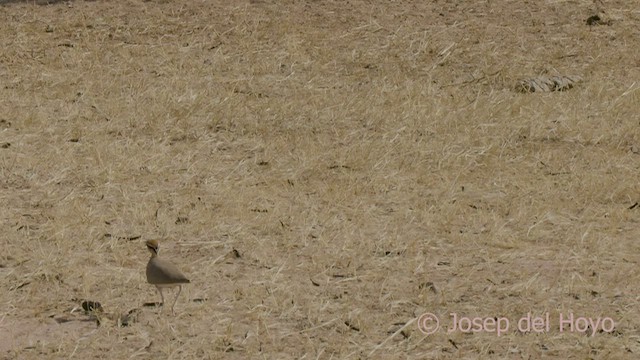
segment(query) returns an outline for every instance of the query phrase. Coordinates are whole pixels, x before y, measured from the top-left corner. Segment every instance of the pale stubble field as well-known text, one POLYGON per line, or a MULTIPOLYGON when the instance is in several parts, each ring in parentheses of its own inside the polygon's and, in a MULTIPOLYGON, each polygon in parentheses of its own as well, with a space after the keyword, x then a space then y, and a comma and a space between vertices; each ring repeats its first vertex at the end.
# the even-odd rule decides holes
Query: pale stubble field
POLYGON ((0 358, 351 359, 449 359, 466 358, 633 359, 640 353, 639 231, 640 207, 640 11, 628 1, 400 1, 142 1, 0 2, 0 270, 0 358), (148 239, 160 239, 161 255, 178 264, 191 280, 178 301, 175 316, 144 304, 160 300, 144 276, 148 239), (564 93, 519 93, 513 89, 519 79, 548 75, 579 75, 585 80, 564 93), (529 314, 550 321, 538 331, 520 332, 517 321, 529 314), (422 313, 438 315, 441 328, 429 336, 418 327, 422 313), (571 316, 593 321, 584 334, 558 322, 571 316), (87 315, 79 307, 83 300, 100 301, 105 312, 87 315), (490 319, 507 320, 509 329, 497 336, 490 319), (464 320, 482 319, 481 328, 464 332, 464 320), (586 25, 587 18, 600 14, 601 24, 586 25), (453 332, 452 313, 459 321, 453 332))

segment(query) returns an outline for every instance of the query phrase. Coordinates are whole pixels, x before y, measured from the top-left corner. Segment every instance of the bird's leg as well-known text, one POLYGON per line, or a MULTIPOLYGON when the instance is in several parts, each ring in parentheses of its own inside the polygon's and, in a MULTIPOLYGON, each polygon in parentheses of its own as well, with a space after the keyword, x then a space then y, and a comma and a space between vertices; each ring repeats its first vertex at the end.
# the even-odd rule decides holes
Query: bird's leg
POLYGON ((162 290, 163 289, 159 286, 157 286, 158 292, 160 293, 161 297, 161 302, 160 306, 163 306, 164 304, 164 298, 162 290))
POLYGON ((175 304, 176 304, 181 291, 181 285, 178 286, 179 289, 173 304, 172 307, 172 314, 176 315, 175 314, 174 309, 175 304))

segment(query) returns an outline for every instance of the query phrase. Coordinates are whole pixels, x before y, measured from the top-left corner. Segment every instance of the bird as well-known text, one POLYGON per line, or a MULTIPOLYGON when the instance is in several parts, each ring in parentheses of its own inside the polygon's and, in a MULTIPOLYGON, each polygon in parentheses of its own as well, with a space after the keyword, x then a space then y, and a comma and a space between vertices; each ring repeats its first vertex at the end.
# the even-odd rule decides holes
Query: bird
POLYGON ((175 314, 174 309, 182 288, 182 284, 190 283, 190 281, 173 263, 158 256, 159 252, 159 245, 157 240, 148 240, 146 243, 146 248, 150 251, 151 256, 146 267, 146 275, 148 283, 155 285, 161 296, 162 301, 161 305, 164 305, 164 301, 163 288, 169 288, 178 287, 178 292, 171 308, 172 313, 175 314))

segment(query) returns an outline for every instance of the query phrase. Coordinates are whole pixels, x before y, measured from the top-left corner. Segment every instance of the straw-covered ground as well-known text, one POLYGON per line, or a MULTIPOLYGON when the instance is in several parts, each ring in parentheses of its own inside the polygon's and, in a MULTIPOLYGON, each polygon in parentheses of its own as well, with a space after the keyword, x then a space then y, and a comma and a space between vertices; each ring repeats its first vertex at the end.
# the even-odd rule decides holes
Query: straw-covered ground
POLYGON ((640 179, 640 13, 634 1, 328 1, 0 1, 0 358, 155 359, 455 359, 459 358, 560 359, 631 359, 640 357, 640 179), (149 256, 143 241, 160 239, 161 255, 177 264, 191 280, 176 304, 176 313, 144 304, 160 301, 155 288, 146 283, 144 269, 149 256), (576 75, 584 80, 567 91, 522 93, 514 90, 519 79, 576 75), (420 330, 433 324, 420 315, 438 315, 440 328, 430 335, 420 330), (87 314, 80 305, 87 300, 101 302, 103 310, 87 314))

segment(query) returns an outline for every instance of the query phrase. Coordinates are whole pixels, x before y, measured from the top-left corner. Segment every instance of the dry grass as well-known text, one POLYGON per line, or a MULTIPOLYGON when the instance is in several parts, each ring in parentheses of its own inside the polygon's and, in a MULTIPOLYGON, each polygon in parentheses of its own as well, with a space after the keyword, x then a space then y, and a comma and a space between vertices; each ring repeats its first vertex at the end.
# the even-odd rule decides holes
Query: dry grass
POLYGON ((636 358, 640 352, 639 290, 640 218, 640 153, 640 13, 631 1, 606 1, 599 10, 591 1, 426 1, 381 3, 361 1, 139 1, 55 3, 6 0, 0 7, 0 218, 2 229, 0 264, 0 356, 8 358, 63 358, 400 359, 495 358, 611 359, 636 358), (513 324, 508 334, 441 332, 428 336, 419 331, 415 318, 432 311, 449 327, 449 313, 518 319, 528 313, 552 315, 551 331, 539 334, 519 333, 513 324), (143 279, 148 256, 142 240, 160 237, 164 256, 171 257, 192 279, 176 306, 177 316, 142 305, 157 300, 156 290, 143 279), (512 89, 520 77, 579 74, 586 80, 569 92, 520 95, 512 89), (559 331, 557 318, 572 312, 577 316, 613 318, 616 331, 591 335, 559 331), (89 315, 71 311, 83 298, 102 302, 106 312, 97 328, 89 315), (608 18, 606 25, 586 26, 585 20, 602 9, 608 18), (137 309, 129 326, 119 326, 113 317, 137 309))

